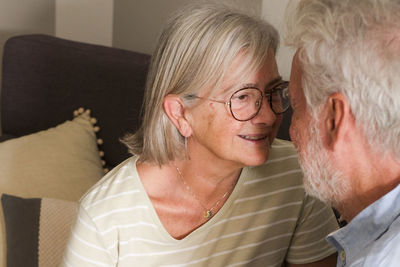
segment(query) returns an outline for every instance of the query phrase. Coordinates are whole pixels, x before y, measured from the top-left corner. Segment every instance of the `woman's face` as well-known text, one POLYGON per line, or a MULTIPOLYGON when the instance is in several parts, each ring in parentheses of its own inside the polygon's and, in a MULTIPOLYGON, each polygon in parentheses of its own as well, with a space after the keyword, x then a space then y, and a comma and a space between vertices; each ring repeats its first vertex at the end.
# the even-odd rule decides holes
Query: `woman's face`
MULTIPOLYGON (((190 110, 190 123, 194 132, 189 138, 189 152, 191 156, 195 155, 206 160, 211 160, 216 163, 223 161, 225 163, 240 167, 247 166, 256 166, 265 162, 268 158, 270 145, 275 137, 282 119, 282 115, 275 115, 271 109, 265 97, 263 97, 260 111, 255 117, 247 121, 238 121, 232 116, 228 105, 211 101, 200 99, 201 103, 190 110)), ((274 55, 270 52, 261 69, 244 79, 238 75, 236 70, 243 61, 242 56, 238 56, 230 67, 227 75, 222 84, 221 88, 216 90, 212 95, 207 97, 211 99, 227 102, 235 91, 249 86, 258 88, 263 92, 276 82, 279 76, 274 55)), ((198 96, 204 96, 200 92, 198 96)))

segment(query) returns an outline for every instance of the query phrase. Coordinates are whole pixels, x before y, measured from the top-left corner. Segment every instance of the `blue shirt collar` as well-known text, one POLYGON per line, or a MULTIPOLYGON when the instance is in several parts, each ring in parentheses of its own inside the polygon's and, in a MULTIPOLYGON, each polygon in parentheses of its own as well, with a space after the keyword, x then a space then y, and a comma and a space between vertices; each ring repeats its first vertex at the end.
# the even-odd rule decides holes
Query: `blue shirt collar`
POLYGON ((384 234, 396 218, 400 216, 400 185, 397 185, 394 189, 379 199, 359 213, 348 225, 328 235, 327 239, 331 244, 335 246, 338 251, 344 250, 345 252, 347 262, 353 262, 362 252, 365 247, 379 238, 383 234, 384 234))

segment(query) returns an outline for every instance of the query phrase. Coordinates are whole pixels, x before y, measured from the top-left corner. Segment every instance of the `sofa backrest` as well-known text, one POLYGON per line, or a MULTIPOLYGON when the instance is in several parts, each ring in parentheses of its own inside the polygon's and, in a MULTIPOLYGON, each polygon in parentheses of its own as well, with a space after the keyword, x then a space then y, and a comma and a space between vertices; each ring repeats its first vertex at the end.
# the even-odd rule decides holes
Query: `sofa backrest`
POLYGON ((72 118, 72 112, 81 107, 91 110, 91 115, 96 118, 101 129, 97 136, 105 141, 102 148, 105 153, 104 159, 111 168, 129 156, 125 147, 118 140, 127 132, 137 129, 139 122, 139 118, 146 75, 150 59, 149 55, 108 47, 71 41, 45 35, 24 35, 11 38, 6 43, 4 47, 1 99, 1 121, 3 134, 17 137, 53 127, 67 120, 72 118))

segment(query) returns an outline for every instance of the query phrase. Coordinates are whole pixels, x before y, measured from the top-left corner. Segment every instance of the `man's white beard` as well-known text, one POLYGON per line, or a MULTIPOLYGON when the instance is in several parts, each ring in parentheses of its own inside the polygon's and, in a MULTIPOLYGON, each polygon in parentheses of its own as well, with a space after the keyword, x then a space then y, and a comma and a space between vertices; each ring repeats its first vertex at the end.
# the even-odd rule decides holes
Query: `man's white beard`
POLYGON ((303 148, 299 150, 299 162, 304 174, 303 182, 305 190, 309 195, 313 196, 330 205, 336 207, 341 203, 349 189, 349 184, 347 179, 337 170, 333 167, 327 153, 323 147, 321 137, 315 120, 314 118, 310 125, 308 136, 308 141, 303 148))

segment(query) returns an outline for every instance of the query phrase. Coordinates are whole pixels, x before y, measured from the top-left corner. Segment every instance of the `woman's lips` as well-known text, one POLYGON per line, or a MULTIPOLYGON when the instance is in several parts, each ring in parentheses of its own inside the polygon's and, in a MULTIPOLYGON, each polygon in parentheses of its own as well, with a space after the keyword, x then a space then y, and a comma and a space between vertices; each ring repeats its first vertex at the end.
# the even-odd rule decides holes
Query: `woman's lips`
POLYGON ((239 135, 240 138, 251 141, 258 141, 263 140, 269 137, 267 136, 269 135, 264 134, 262 135, 239 135))

